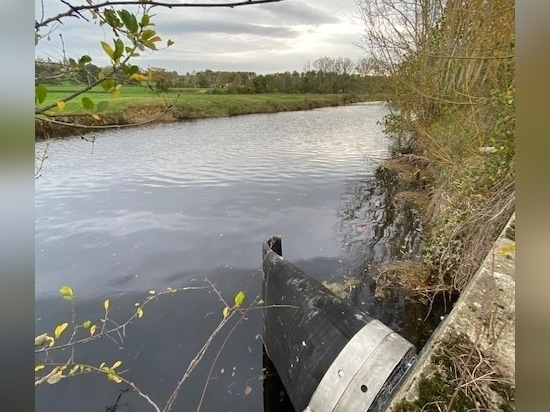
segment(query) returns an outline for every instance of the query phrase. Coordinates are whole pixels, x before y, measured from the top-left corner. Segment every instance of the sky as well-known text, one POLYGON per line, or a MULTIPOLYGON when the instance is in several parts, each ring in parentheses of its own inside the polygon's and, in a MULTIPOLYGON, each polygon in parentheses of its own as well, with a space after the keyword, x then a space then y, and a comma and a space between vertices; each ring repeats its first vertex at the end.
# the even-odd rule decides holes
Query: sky
MULTIPOLYGON (((132 61, 141 68, 160 67, 180 74, 208 69, 216 71, 250 71, 259 74, 290 71, 303 72, 306 62, 311 62, 320 57, 347 57, 356 62, 365 53, 356 45, 361 41, 362 24, 357 20, 356 0, 284 0, 280 2, 232 8, 181 8, 171 9, 155 8, 153 19, 157 33, 163 40, 163 46, 169 38, 175 43, 169 48, 145 54, 132 61)), ((65 46, 66 55, 76 59, 85 54, 91 55, 94 64, 101 67, 109 63, 100 45, 100 41, 112 42, 112 32, 91 22, 75 18, 67 18, 49 34, 50 40, 42 39, 35 48, 35 56, 58 61, 62 59, 61 33, 65 46)), ((35 0, 35 19, 40 20, 43 6, 45 16, 50 17, 66 10, 67 6, 59 0, 35 0)), ((195 3, 206 2, 202 0, 186 0, 195 3)), ((85 0, 72 0, 73 5, 85 0)))

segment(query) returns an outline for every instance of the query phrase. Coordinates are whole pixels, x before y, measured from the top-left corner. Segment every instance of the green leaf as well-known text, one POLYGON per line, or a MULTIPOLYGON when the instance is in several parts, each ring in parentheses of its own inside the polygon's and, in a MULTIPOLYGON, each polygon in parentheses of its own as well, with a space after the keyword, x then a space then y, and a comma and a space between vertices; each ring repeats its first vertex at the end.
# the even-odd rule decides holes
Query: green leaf
POLYGON ((83 97, 81 101, 84 108, 88 110, 93 110, 94 106, 94 104, 92 101, 92 100, 87 97, 83 97))
POLYGON ((136 33, 138 29, 138 25, 136 17, 131 13, 126 10, 122 9, 124 10, 117 11, 127 29, 132 33, 136 33))
POLYGON ((35 368, 35 372, 37 372, 44 368, 46 366, 42 364, 38 364, 40 365, 36 365, 35 368))
POLYGON ((91 325, 91 321, 89 320, 87 320, 83 322, 82 326, 86 329, 88 329, 91 325))
POLYGON ((92 61, 92 58, 88 55, 85 55, 81 56, 78 62, 79 65, 82 66, 92 61))
POLYGON ((156 45, 152 42, 148 41, 144 41, 143 44, 146 47, 152 50, 157 50, 156 45))
POLYGON ((155 31, 150 29, 147 29, 143 31, 141 35, 141 40, 145 42, 146 41, 153 37, 156 33, 155 31))
POLYGON ((149 15, 145 14, 144 14, 141 19, 140 25, 142 26, 140 27, 145 27, 149 25, 150 23, 150 19, 149 15))
POLYGON ((108 43, 101 41, 101 43, 102 47, 105 52, 111 59, 115 60, 113 56, 114 56, 114 52, 110 45, 108 43))
POLYGON ((98 112, 102 112, 106 110, 109 104, 109 102, 107 101, 100 101, 96 106, 96 111, 98 112))
POLYGON ((105 19, 109 25, 115 28, 121 28, 123 25, 116 15, 114 10, 110 9, 106 9, 103 14, 105 19))
POLYGON ((242 291, 241 291, 237 293, 234 300, 235 301, 235 305, 237 308, 241 306, 244 301, 245 297, 245 293, 242 291))
POLYGON ((69 64, 71 67, 72 68, 76 68, 78 65, 76 61, 72 58, 69 58, 69 64))
POLYGON ((109 91, 113 88, 114 88, 115 83, 114 80, 110 79, 109 79, 101 82, 100 84, 104 91, 109 91))
POLYGON ((42 84, 38 84, 35 88, 35 101, 38 105, 42 104, 45 100, 47 96, 47 90, 46 86, 42 84))
POLYGON ((127 74, 130 76, 134 74, 139 72, 139 67, 135 65, 133 65, 128 68, 127 74))
POLYGON ((169 47, 175 43, 173 41, 169 39, 167 42, 167 47, 169 47))
POLYGON ((120 39, 116 39, 115 42, 115 49, 113 55, 113 60, 118 61, 122 55, 124 51, 124 44, 122 40, 120 39))

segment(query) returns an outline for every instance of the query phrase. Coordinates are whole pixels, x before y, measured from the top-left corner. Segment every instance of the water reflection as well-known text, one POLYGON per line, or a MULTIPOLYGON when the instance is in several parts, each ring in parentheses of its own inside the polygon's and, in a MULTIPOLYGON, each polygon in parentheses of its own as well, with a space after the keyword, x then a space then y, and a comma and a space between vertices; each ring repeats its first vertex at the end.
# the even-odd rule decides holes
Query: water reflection
POLYGON ((356 306, 382 321, 413 343, 420 350, 440 320, 440 316, 450 310, 450 304, 439 296, 431 307, 408 299, 406 290, 394 288, 382 299, 375 298, 375 279, 378 274, 381 263, 399 260, 418 260, 422 241, 422 220, 417 210, 406 202, 397 202, 394 197, 399 191, 415 188, 410 184, 400 180, 397 173, 383 167, 377 167, 373 175, 351 178, 346 181, 342 203, 338 210, 339 220, 335 226, 335 232, 344 250, 350 258, 347 272, 343 275, 351 285, 349 299, 356 306))

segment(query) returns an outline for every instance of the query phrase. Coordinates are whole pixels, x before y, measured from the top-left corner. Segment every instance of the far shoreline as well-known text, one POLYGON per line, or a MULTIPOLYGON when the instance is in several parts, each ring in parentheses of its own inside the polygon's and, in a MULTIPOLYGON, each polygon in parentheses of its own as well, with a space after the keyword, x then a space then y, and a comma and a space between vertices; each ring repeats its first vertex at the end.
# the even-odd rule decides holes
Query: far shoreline
POLYGON ((166 110, 161 104, 153 104, 149 101, 129 103, 115 112, 99 115, 99 120, 93 117, 91 113, 76 113, 60 115, 50 115, 47 120, 35 118, 35 141, 83 135, 96 131, 133 127, 137 127, 149 124, 234 116, 240 115, 308 110, 326 107, 333 107, 361 103, 372 104, 384 102, 386 96, 376 95, 332 94, 265 94, 243 95, 227 95, 223 96, 204 94, 191 100, 183 98, 166 110))

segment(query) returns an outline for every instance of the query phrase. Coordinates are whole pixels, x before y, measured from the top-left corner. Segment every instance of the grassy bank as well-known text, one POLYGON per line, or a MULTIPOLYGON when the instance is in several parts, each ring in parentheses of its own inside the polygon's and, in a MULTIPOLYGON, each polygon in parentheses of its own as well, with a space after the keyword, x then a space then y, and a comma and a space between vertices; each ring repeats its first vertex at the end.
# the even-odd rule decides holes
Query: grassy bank
MULTIPOLYGON (((62 112, 56 107, 47 112, 49 119, 37 119, 35 123, 35 137, 39 139, 83 132, 114 125, 129 125, 160 121, 171 121, 240 115, 258 113, 270 113, 287 111, 306 110, 317 108, 343 105, 363 101, 382 100, 386 96, 342 94, 211 94, 205 89, 176 89, 161 93, 157 93, 145 87, 124 85, 119 96, 113 97, 106 93, 100 88, 93 89, 73 100, 66 103, 62 112), (85 110, 81 102, 83 98, 87 98, 94 102, 96 109, 102 100, 103 111, 85 110), (75 123, 81 126, 75 128, 75 123)), ((51 86, 43 106, 54 104, 78 89, 74 86, 51 86)))
MULTIPOLYGON (((393 142, 395 157, 386 165, 405 176, 413 176, 425 184, 419 185, 428 199, 424 214, 424 250, 416 262, 392 262, 394 270, 386 270, 383 279, 386 283, 377 287, 390 287, 396 283, 408 286, 412 297, 432 301, 437 294, 460 295, 467 287, 515 209, 515 62, 514 3, 510 0, 470 0, 467 9, 459 2, 442 2, 438 20, 416 32, 422 36, 414 51, 405 53, 405 59, 397 66, 390 66, 393 76, 395 94, 392 99, 396 111, 385 119, 386 133, 393 142)), ((446 362, 432 366, 442 372, 436 379, 423 379, 420 387, 425 389, 414 403, 403 404, 400 411, 484 409, 485 405, 466 385, 457 385, 447 397, 442 388, 451 388, 457 377, 447 373, 451 363, 461 360, 477 347, 475 341, 467 341, 445 352, 446 362)), ((515 410, 512 397, 515 386, 515 376, 509 374, 497 378, 506 390, 500 397, 506 402, 500 410, 515 410)), ((468 362, 460 372, 461 377, 475 375, 480 362, 468 362)), ((484 359, 486 371, 501 370, 498 359, 484 359)), ((491 294, 476 296, 469 303, 473 308, 483 304, 491 294)), ((494 335, 491 343, 497 346, 511 344, 494 335)), ((469 321, 466 327, 475 330, 484 319, 469 321)), ((514 327, 514 316, 502 320, 505 326, 514 327)), ((514 307, 514 301, 506 301, 502 307, 514 307)))

